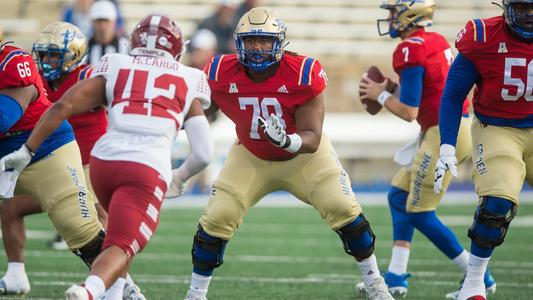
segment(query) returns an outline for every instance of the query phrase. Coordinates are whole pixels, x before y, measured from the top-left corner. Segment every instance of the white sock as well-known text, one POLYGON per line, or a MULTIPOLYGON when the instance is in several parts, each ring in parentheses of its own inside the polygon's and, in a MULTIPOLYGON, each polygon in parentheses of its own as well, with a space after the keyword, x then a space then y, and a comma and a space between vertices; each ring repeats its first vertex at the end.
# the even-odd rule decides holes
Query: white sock
POLYGON ((190 290, 195 294, 199 296, 206 296, 207 294, 208 289, 212 276, 204 276, 193 272, 191 278, 190 290))
POLYGON ((390 263, 388 269, 389 272, 399 275, 403 274, 407 272, 407 268, 408 262, 409 261, 410 249, 408 248, 403 247, 399 246, 393 246, 392 251, 392 253, 390 263))
POLYGON ((90 292, 94 300, 100 297, 105 291, 106 290, 105 285, 102 279, 98 276, 94 275, 89 275, 85 281, 85 288, 90 292))
POLYGON ((132 278, 129 274, 128 272, 126 275, 126 284, 129 286, 134 286, 135 284, 132 278))
POLYGON ((468 269, 466 277, 462 287, 465 289, 476 289, 481 287, 484 292, 484 276, 490 257, 484 258, 480 257, 470 254, 468 265, 468 269))
POLYGON ((452 259, 453 263, 457 265, 464 273, 466 273, 468 268, 469 254, 469 252, 465 250, 463 250, 463 252, 458 255, 458 256, 452 259))
POLYGON ((7 291, 12 292, 21 293, 25 293, 29 292, 30 288, 29 280, 25 271, 25 266, 23 262, 8 262, 7 270, 3 278, 7 291))
POLYGON ((25 264, 22 262, 8 262, 7 270, 4 276, 7 277, 19 278, 20 277, 26 276, 25 269, 25 264))
POLYGON ((370 257, 362 261, 358 262, 357 263, 362 273, 363 277, 363 281, 366 282, 377 277, 380 277, 380 273, 377 265, 377 261, 375 256, 373 253, 370 257))
POLYGON ((123 295, 124 287, 126 283, 126 279, 124 278, 119 277, 110 288, 107 289, 104 294, 106 300, 121 300, 123 299, 123 295))

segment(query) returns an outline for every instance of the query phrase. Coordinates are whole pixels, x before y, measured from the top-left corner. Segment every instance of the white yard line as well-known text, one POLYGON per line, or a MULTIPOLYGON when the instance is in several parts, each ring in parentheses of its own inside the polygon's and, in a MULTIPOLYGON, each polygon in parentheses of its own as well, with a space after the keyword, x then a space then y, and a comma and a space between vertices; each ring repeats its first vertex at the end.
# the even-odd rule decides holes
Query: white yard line
MULTIPOLYGON (((315 263, 344 264, 352 260, 348 256, 344 257, 313 257, 291 256, 269 256, 247 255, 225 255, 225 259, 240 262, 269 263, 300 263, 304 264, 315 263)), ((139 260, 166 260, 185 261, 190 262, 190 255, 183 255, 168 253, 141 253, 134 259, 139 260)), ((527 261, 499 260, 497 259, 490 262, 493 268, 529 269, 533 274, 533 262, 527 261)), ((70 254, 66 252, 54 251, 48 251, 30 250, 25 252, 26 257, 61 258, 63 258, 70 254)), ((450 261, 446 259, 410 259, 409 266, 432 266, 451 265, 450 261)), ((379 264, 387 264, 389 260, 379 258, 379 264)))
MULTIPOLYGON (((359 275, 333 274, 312 274, 305 277, 263 277, 213 276, 213 281, 226 282, 269 283, 286 284, 307 284, 311 283, 330 284, 350 284, 360 279, 359 275)), ((135 273, 135 281, 139 283, 160 284, 189 284, 190 280, 190 276, 167 276, 147 274, 141 274, 135 273)), ((457 286, 459 280, 433 280, 436 278, 440 278, 452 276, 458 276, 458 274, 448 272, 444 273, 430 272, 415 272, 414 276, 425 279, 417 280, 417 285, 436 285, 457 286)), ((56 279, 78 277, 85 277, 86 273, 69 273, 67 274, 59 272, 29 272, 30 277, 43 277, 51 279, 56 279)), ((43 281, 41 280, 33 280, 32 285, 67 286, 72 285, 72 281, 58 280, 43 281)), ((507 282, 499 279, 497 283, 499 287, 516 287, 533 289, 533 283, 515 282, 507 282)))
MULTIPOLYGON (((266 196, 258 203, 257 207, 285 207, 308 206, 289 193, 281 192, 277 192, 266 196)), ((208 195, 184 195, 183 197, 167 199, 163 202, 165 207, 193 207, 202 208, 206 206, 208 198, 208 195)), ((468 205, 476 205, 478 197, 473 191, 471 192, 448 192, 441 201, 440 205, 444 206, 461 204, 468 205)), ((387 205, 387 193, 383 192, 364 192, 358 193, 356 190, 356 197, 358 201, 363 207, 368 206, 380 206, 387 205)), ((520 203, 533 203, 533 192, 528 191, 526 192, 522 192, 520 196, 520 203)))

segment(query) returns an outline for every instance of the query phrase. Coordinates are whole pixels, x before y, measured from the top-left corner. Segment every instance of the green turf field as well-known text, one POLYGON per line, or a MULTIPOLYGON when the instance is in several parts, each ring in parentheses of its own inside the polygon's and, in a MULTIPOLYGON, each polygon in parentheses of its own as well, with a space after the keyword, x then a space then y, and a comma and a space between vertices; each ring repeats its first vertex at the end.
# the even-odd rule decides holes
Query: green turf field
MULTIPOLYGON (((345 254, 338 237, 328 227, 314 210, 305 207, 273 208, 260 207, 252 209, 234 238, 228 245, 224 265, 216 272, 209 291, 209 299, 306 299, 356 299, 353 286, 361 278, 353 259, 345 254)), ((182 299, 187 291, 191 268, 190 252, 192 239, 201 210, 197 208, 165 208, 162 214, 160 227, 148 247, 135 258, 131 273, 135 280, 143 289, 148 299, 182 299)), ((81 261, 66 251, 56 251, 47 249, 46 242, 54 233, 45 215, 28 218, 27 223, 29 237, 26 249, 26 266, 33 289, 25 299, 60 299, 68 286, 82 281, 86 276, 87 271, 81 261)), ((513 223, 504 245, 498 248, 491 264, 498 286, 497 294, 488 299, 533 299, 533 204, 520 206, 518 217, 513 223)), ((456 268, 421 235, 416 233, 409 268, 413 275, 407 299, 443 299, 446 293, 455 290, 462 275, 456 268)), ((366 207, 366 214, 377 237, 376 252, 381 269, 385 270, 390 255, 391 233, 389 212, 387 206, 366 207)), ((470 244, 465 234, 475 206, 443 206, 439 211, 445 223, 450 224, 465 246, 470 244)), ((2 250, 0 269, 5 271, 6 263, 5 255, 2 250)))

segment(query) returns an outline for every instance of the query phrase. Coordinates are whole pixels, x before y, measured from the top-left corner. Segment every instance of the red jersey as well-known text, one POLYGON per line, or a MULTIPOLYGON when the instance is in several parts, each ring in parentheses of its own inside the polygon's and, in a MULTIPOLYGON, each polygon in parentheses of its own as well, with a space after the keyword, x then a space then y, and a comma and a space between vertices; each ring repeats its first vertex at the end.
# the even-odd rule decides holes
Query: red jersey
MULTIPOLYGON (((397 46, 393 55, 393 67, 398 76, 404 68, 419 66, 424 67, 424 74, 422 86, 422 94, 417 119, 422 131, 424 131, 433 126, 438 125, 440 102, 441 97, 445 84, 448 72, 454 57, 450 46, 444 37, 438 33, 434 32, 426 32, 423 28, 414 32, 397 46)), ((469 99, 466 99, 463 106, 463 114, 467 114, 470 103, 469 99)))
POLYGON ((29 53, 17 47, 11 46, 5 46, 3 50, 0 54, 0 89, 7 88, 16 88, 25 87, 31 85, 35 86, 39 94, 37 99, 30 103, 23 115, 5 134, 1 135, 1 137, 12 135, 21 131, 28 131, 34 128, 37 122, 51 104, 47 99, 45 90, 40 76, 34 61, 29 53))
POLYGON ((213 58, 211 63, 204 70, 208 77, 208 82, 212 92, 212 99, 218 106, 236 125, 236 133, 239 140, 251 153, 264 160, 286 160, 296 155, 275 146, 268 141, 258 123, 258 116, 268 120, 270 114, 275 113, 281 120, 288 135, 297 131, 294 114, 297 107, 318 96, 326 88, 327 82, 326 74, 319 62, 313 58, 285 53, 282 58, 275 74, 261 83, 256 83, 249 79, 245 72, 245 67, 240 63, 235 54, 231 55, 223 55, 213 58))
POLYGON ((488 117, 508 119, 524 119, 533 114, 533 83, 531 79, 533 72, 533 44, 524 42, 512 36, 506 27, 503 15, 491 18, 470 20, 459 33, 456 42, 456 49, 473 63, 480 76, 480 80, 476 84, 474 95, 474 109, 476 113, 488 117))
MULTIPOLYGON (((86 113, 70 117, 68 120, 73 128, 75 137, 80 149, 82 160, 82 164, 85 165, 89 163, 90 153, 97 140, 106 132, 107 124, 107 116, 104 108, 102 107, 86 113)), ((93 67, 89 65, 81 65, 70 73, 64 81, 59 86, 56 90, 52 89, 43 78, 43 82, 48 95, 48 99, 52 102, 57 102, 67 90, 78 82, 91 76, 93 67)))

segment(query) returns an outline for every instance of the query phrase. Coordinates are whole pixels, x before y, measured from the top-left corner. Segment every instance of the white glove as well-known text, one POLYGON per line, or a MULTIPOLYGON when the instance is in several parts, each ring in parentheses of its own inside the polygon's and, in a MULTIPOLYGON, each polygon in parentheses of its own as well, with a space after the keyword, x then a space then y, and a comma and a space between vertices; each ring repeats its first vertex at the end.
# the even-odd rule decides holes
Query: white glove
POLYGON ((173 175, 171 183, 167 190, 165 194, 165 198, 173 198, 181 196, 186 188, 187 183, 186 181, 182 181, 180 177, 178 175, 178 169, 175 169, 171 171, 173 175))
POLYGON ((30 162, 34 154, 27 148, 24 143, 19 149, 5 156, 0 159, 0 172, 12 172, 10 180, 15 180, 24 169, 30 162))
POLYGON ((275 114, 271 114, 268 122, 258 116, 258 121, 264 132, 267 136, 270 142, 276 146, 282 148, 287 148, 290 144, 290 139, 287 139, 287 135, 284 128, 279 119, 275 114))
POLYGON ((457 163, 457 159, 455 155, 456 150, 454 146, 447 144, 442 144, 440 148, 440 156, 437 162, 436 167, 434 178, 434 193, 439 194, 442 188, 444 176, 447 170, 451 171, 452 176, 458 178, 457 163))

